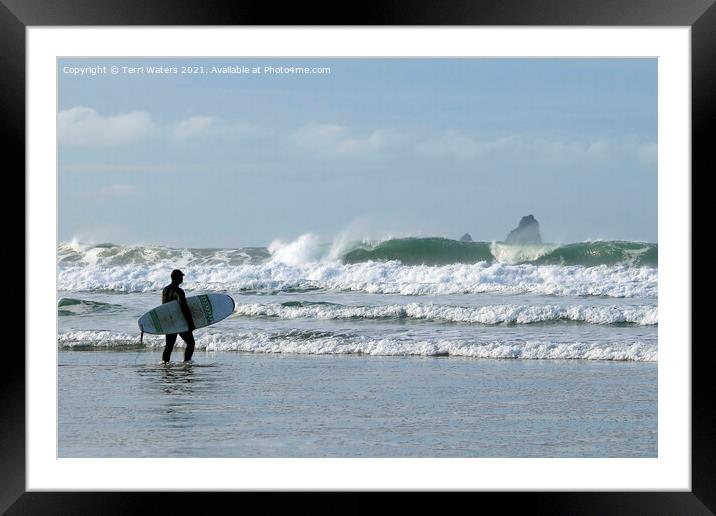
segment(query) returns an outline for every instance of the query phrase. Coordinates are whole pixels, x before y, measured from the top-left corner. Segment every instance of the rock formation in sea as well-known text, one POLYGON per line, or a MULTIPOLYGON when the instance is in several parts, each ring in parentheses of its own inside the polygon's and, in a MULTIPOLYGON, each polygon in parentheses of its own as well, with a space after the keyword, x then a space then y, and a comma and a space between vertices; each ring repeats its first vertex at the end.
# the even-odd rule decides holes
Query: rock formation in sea
POLYGON ((539 230, 539 224, 532 214, 522 217, 517 228, 511 231, 505 240, 505 243, 510 244, 541 244, 542 242, 539 230))
POLYGON ((469 233, 465 233, 460 239, 461 242, 473 242, 473 240, 470 234, 469 233))

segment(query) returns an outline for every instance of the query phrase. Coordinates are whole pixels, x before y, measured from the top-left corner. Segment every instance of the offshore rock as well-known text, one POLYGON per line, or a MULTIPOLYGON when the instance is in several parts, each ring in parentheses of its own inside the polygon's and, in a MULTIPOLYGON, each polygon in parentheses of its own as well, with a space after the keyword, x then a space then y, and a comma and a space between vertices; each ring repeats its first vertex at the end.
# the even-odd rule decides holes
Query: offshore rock
POLYGON ((473 240, 470 234, 469 233, 465 233, 460 239, 461 242, 473 242, 473 240))
POLYGON ((521 218, 518 227, 511 231, 505 240, 505 243, 510 244, 541 244, 542 242, 539 230, 539 224, 532 214, 521 218))

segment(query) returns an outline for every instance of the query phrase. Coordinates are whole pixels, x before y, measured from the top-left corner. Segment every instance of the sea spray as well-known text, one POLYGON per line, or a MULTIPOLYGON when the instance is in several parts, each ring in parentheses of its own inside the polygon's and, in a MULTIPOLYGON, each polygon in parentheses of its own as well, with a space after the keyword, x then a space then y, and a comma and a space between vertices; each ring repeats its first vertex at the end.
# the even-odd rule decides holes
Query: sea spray
POLYGON ((290 266, 300 266, 309 263, 320 261, 322 255, 319 238, 315 235, 311 234, 304 234, 294 241, 289 243, 285 243, 279 240, 275 240, 267 247, 271 255, 271 262, 278 263, 290 266))

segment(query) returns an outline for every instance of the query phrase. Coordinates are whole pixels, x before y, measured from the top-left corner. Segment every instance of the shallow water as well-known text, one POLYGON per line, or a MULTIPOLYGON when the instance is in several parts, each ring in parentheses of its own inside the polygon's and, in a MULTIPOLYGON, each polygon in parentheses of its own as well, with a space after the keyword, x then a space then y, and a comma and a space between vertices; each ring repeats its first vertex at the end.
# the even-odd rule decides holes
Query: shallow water
MULTIPOLYGON (((160 351, 59 351, 59 457, 657 457, 657 363, 580 360, 491 360, 448 357, 317 355, 218 352, 196 352, 192 366, 176 362, 167 367, 159 365, 160 351)), ((178 349, 172 359, 181 362, 182 352, 178 349)))

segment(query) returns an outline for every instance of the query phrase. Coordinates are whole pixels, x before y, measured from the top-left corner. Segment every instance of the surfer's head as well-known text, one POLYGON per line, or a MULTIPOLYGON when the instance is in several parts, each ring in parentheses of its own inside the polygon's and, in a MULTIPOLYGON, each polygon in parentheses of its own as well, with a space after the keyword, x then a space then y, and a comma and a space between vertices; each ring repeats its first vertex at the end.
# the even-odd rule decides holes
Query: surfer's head
POLYGON ((182 283, 184 274, 181 270, 176 269, 171 272, 171 278, 173 283, 178 284, 182 283))

